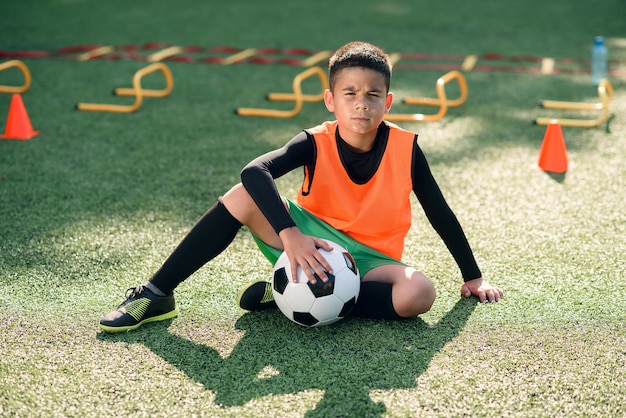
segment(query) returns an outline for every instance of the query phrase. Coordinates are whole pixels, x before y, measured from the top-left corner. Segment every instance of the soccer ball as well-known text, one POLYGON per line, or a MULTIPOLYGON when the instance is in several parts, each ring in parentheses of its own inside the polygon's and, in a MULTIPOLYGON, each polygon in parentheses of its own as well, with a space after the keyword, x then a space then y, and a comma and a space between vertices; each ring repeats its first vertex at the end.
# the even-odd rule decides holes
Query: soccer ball
POLYGON ((325 284, 316 274, 317 284, 311 284, 299 266, 298 271, 297 283, 292 279, 290 262, 284 251, 275 263, 272 284, 272 291, 277 305, 283 314, 292 321, 305 327, 314 327, 331 324, 338 321, 349 313, 357 303, 360 287, 360 276, 353 258, 346 249, 331 241, 326 241, 334 248, 330 252, 318 249, 330 264, 334 272, 332 275, 327 273, 329 279, 325 284))

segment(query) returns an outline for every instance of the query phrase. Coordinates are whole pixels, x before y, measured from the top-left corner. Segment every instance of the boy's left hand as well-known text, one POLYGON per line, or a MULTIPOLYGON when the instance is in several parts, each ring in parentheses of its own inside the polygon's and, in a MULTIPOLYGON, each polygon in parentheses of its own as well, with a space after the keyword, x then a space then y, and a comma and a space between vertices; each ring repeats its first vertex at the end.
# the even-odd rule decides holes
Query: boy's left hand
POLYGON ((481 277, 481 278, 474 279, 466 282, 461 286, 461 293, 464 297, 468 298, 473 295, 478 297, 481 303, 492 302, 498 302, 503 296, 503 291, 499 288, 491 285, 481 277))

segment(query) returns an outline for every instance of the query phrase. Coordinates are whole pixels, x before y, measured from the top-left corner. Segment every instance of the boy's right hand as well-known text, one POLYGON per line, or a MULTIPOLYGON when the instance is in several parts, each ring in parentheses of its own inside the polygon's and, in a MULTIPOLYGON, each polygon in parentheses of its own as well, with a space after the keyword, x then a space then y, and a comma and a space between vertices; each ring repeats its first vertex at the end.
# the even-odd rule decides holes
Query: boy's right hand
POLYGON ((290 261, 291 267, 291 273, 294 281, 297 281, 297 268, 300 267, 311 283, 315 284, 317 280, 314 275, 315 274, 324 282, 329 281, 326 272, 333 274, 332 269, 330 265, 323 255, 317 250, 320 248, 330 252, 333 249, 327 242, 322 239, 303 234, 297 227, 290 227, 282 230, 279 234, 285 252, 290 261))

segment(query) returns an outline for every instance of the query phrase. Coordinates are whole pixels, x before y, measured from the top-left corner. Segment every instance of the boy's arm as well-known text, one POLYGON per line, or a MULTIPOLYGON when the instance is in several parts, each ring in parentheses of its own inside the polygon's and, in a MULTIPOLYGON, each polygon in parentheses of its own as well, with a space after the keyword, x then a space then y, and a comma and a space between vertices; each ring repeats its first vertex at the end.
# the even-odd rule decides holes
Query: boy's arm
POLYGON ((329 251, 333 248, 321 239, 302 234, 297 227, 284 205, 277 188, 274 179, 279 177, 297 168, 313 163, 314 149, 313 141, 303 131, 281 148, 267 153, 250 162, 241 172, 242 183, 261 211, 282 241, 284 249, 288 255, 292 266, 292 277, 297 278, 296 269, 300 266, 310 281, 315 284, 314 272, 324 281, 328 281, 325 271, 333 273, 327 261, 316 248, 322 248, 329 251))
POLYGON ((274 180, 291 171, 304 165, 311 164, 313 156, 313 145, 305 132, 301 132, 281 148, 271 151, 256 158, 246 165, 241 172, 241 179, 242 183, 263 214, 268 220, 277 234, 284 229, 296 225, 284 205, 274 180))
POLYGON ((481 302, 494 302, 500 300, 503 294, 502 290, 491 285, 482 278, 482 274, 477 264, 470 246, 462 228, 458 220, 446 201, 439 187, 434 178, 423 153, 416 140, 413 150, 412 174, 413 182, 413 189, 430 223, 443 240, 460 269, 465 283, 461 288, 461 293, 466 297, 473 295, 478 296, 481 302))
POLYGON ((458 220, 446 201, 431 172, 424 154, 416 142, 413 149, 412 175, 414 192, 432 226, 442 239, 460 268, 464 281, 470 280, 481 277, 481 272, 476 262, 466 237, 458 220))

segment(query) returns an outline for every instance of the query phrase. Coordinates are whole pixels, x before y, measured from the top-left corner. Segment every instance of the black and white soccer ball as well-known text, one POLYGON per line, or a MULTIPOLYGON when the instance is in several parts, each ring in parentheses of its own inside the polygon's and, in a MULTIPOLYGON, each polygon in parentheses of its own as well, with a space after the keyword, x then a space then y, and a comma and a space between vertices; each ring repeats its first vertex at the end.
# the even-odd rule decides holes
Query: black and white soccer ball
POLYGON ((330 252, 320 249, 319 250, 333 268, 333 274, 327 274, 329 279, 325 284, 316 274, 317 284, 311 284, 299 266, 297 281, 292 280, 291 267, 288 257, 284 251, 275 263, 272 284, 273 295, 277 305, 283 314, 292 321, 305 327, 315 327, 335 323, 348 314, 354 307, 358 299, 360 288, 360 276, 353 258, 347 250, 332 241, 326 241, 334 248, 330 252))

